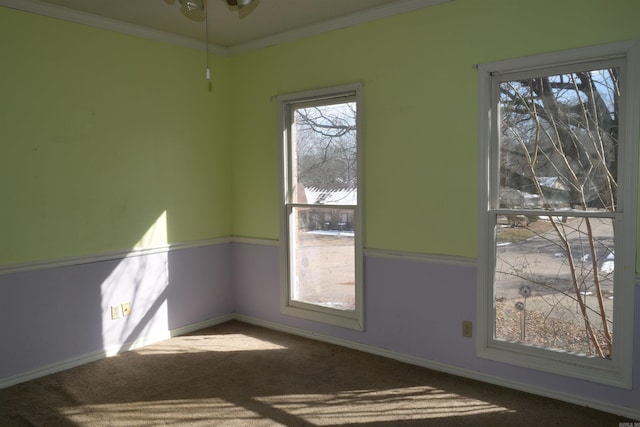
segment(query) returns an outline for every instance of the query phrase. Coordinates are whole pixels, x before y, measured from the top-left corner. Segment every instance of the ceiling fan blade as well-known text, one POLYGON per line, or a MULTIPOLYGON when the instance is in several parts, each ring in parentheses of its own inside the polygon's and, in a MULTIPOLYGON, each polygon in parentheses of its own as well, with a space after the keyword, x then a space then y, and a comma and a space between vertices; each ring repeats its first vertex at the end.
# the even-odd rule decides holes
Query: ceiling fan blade
POLYGON ((236 6, 240 9, 252 3, 255 0, 226 0, 228 5, 231 6, 236 6))

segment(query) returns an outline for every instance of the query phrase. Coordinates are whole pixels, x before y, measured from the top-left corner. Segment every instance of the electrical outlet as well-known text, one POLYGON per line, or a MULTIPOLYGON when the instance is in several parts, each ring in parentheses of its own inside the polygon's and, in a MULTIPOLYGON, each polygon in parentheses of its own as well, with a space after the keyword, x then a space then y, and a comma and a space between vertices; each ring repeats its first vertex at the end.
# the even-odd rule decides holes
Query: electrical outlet
POLYGON ((467 320, 463 320, 462 323, 462 336, 464 337, 468 337, 468 338, 472 337, 472 322, 467 320))
POLYGON ((124 302, 126 303, 122 303, 122 312, 125 317, 130 315, 131 311, 131 303, 129 302, 124 302))
POLYGON ((120 307, 117 305, 113 306, 111 306, 111 316, 112 320, 114 320, 120 318, 120 307))

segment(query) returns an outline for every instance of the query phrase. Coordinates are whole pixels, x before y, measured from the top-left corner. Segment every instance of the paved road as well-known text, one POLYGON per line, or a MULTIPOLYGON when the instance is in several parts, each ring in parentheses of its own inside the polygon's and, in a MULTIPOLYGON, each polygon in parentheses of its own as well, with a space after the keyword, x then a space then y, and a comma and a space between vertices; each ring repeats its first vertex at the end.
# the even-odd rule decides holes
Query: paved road
MULTIPOLYGON (((505 273, 496 275, 496 298, 517 301, 525 299, 520 291, 523 285, 530 286, 531 294, 527 302, 527 307, 548 313, 553 312, 551 308, 556 307, 556 314, 565 311, 578 312, 575 297, 569 259, 557 233, 553 230, 519 243, 500 246, 497 251, 496 269, 505 273), (558 306, 564 310, 557 310, 558 306)), ((597 310, 597 300, 593 283, 593 265, 585 221, 581 219, 575 218, 559 226, 565 231, 573 256, 577 278, 584 288, 584 296, 589 306, 597 310)), ((597 267, 607 312, 612 314, 613 296, 613 236, 611 223, 598 219, 591 219, 596 251, 597 267)))

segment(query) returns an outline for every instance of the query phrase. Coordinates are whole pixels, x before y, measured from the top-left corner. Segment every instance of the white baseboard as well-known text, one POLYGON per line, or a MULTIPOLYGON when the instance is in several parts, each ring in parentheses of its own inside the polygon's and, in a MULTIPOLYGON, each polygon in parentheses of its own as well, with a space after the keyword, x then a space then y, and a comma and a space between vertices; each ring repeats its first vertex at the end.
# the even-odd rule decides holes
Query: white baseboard
POLYGON ((636 409, 576 396, 570 394, 494 376, 476 371, 401 353, 377 347, 359 343, 305 330, 284 325, 239 314, 235 314, 234 318, 239 321, 299 336, 385 357, 406 363, 458 376, 525 392, 607 412, 640 421, 640 409, 636 409))
POLYGON ((179 336, 187 334, 195 331, 227 322, 235 319, 235 314, 229 314, 210 319, 171 330, 170 333, 171 337, 179 336))
POLYGON ((182 335, 211 326, 223 323, 234 319, 234 315, 230 314, 199 322, 157 334, 127 342, 117 346, 112 346, 80 356, 55 363, 12 376, 0 379, 0 389, 6 388, 16 384, 32 380, 48 375, 66 370, 132 350, 165 340, 173 337, 182 335))

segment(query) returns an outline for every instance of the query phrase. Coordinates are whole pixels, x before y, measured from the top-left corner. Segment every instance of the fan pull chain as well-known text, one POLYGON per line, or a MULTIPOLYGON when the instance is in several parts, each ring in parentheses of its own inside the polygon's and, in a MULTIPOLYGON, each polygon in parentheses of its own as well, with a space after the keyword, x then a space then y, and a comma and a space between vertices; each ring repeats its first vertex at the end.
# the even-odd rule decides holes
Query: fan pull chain
POLYGON ((207 82, 211 80, 211 71, 209 65, 209 57, 208 44, 209 40, 208 33, 208 9, 206 0, 203 0, 203 5, 205 16, 205 45, 206 67, 206 72, 205 74, 207 82))

